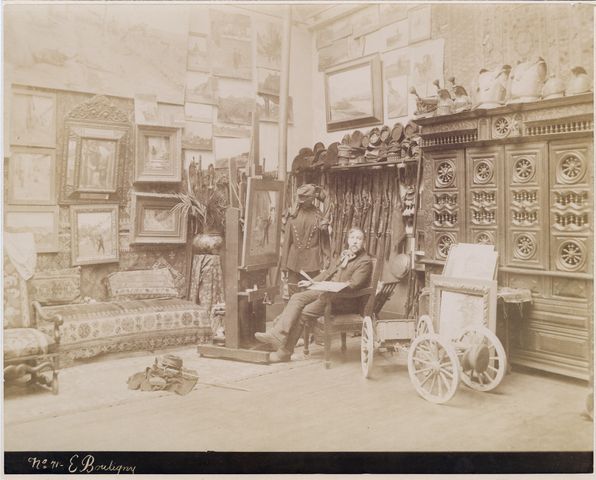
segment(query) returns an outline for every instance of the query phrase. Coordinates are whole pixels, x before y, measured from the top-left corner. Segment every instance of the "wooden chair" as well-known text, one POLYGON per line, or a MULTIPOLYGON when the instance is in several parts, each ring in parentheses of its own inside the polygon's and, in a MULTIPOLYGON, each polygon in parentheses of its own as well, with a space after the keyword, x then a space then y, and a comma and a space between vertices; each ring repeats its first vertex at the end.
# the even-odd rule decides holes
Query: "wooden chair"
MULTIPOLYGON (((324 316, 317 320, 318 324, 323 326, 325 368, 330 368, 331 364, 330 357, 330 351, 332 336, 339 333, 341 337, 341 352, 345 354, 347 347, 347 333, 360 333, 362 329, 362 325, 364 317, 374 315, 376 293, 383 266, 383 259, 384 245, 382 245, 377 258, 373 260, 373 271, 370 286, 354 292, 346 293, 339 292, 335 293, 327 292, 320 298, 326 302, 324 316), (344 314, 332 314, 332 304, 343 299, 353 299, 355 298, 361 298, 363 303, 366 302, 361 312, 344 314)), ((304 330, 304 351, 305 355, 309 355, 309 343, 312 326, 307 325, 304 330)))

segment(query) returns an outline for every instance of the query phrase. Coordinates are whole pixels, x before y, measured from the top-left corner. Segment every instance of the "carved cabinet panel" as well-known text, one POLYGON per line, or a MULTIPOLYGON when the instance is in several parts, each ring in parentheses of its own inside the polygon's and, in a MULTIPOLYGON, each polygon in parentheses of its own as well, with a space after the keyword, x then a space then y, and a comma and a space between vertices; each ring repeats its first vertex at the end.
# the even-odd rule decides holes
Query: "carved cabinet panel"
POLYGON ((464 152, 460 150, 440 152, 431 156, 432 182, 432 216, 433 244, 432 254, 434 259, 445 260, 452 244, 464 241, 465 227, 466 223, 465 212, 462 207, 465 196, 464 152))

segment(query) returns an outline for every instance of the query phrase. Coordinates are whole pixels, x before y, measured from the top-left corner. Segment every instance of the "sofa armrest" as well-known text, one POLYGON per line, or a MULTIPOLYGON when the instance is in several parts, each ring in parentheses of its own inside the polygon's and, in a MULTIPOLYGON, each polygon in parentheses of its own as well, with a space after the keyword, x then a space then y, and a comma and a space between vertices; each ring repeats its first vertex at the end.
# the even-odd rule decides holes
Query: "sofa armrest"
POLYGON ((60 333, 59 328, 63 323, 63 319, 61 315, 56 313, 50 314, 44 310, 41 304, 37 301, 33 301, 33 305, 35 312, 36 317, 36 321, 42 320, 46 322, 54 324, 53 335, 54 333, 54 340, 58 345, 60 341, 60 333))

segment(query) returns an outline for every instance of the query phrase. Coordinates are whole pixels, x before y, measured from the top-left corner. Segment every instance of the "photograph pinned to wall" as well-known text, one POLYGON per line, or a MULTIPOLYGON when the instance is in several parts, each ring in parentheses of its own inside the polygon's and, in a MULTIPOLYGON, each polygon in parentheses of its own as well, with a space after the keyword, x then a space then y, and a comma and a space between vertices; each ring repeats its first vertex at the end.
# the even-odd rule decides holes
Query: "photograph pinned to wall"
POLYGON ((182 148, 192 148, 200 150, 212 150, 213 146, 212 144, 213 140, 213 125, 210 123, 206 123, 191 121, 187 121, 183 130, 182 143, 182 148))
POLYGON ((249 177, 247 190, 246 227, 244 233, 241 263, 242 266, 251 266, 271 264, 275 265, 280 247, 281 219, 283 204, 284 182, 280 181, 266 180, 249 177))
POLYGON ((55 151, 51 149, 13 147, 9 161, 8 174, 8 203, 15 205, 51 205, 56 203, 55 192, 55 151))
POLYGON ((160 124, 160 118, 157 100, 157 96, 152 94, 136 94, 134 98, 135 120, 135 124, 148 125, 156 125, 160 124))
POLYGON ((255 95, 253 83, 239 80, 220 79, 219 84, 219 98, 217 120, 218 122, 225 123, 251 125, 255 101, 255 95))
POLYGON ((257 45, 257 56, 256 63, 257 67, 261 67, 280 70, 281 66, 281 54, 282 32, 282 25, 278 22, 272 22, 260 20, 255 22, 257 45))
POLYGON ((187 222, 183 216, 181 210, 172 208, 178 203, 176 195, 152 193, 132 192, 131 212, 132 226, 130 238, 130 244, 182 244, 186 242, 187 222))
POLYGON ((357 12, 351 18, 351 23, 353 27, 352 35, 355 37, 359 37, 372 32, 378 29, 380 25, 379 6, 375 4, 369 6, 364 9, 357 12))
POLYGON ((188 37, 187 69, 191 71, 204 72, 208 73, 211 72, 211 59, 210 52, 211 52, 209 39, 207 35, 201 34, 194 34, 190 33, 188 37))
POLYGON ((408 86, 408 76, 398 76, 385 79, 385 96, 387 100, 387 114, 388 118, 396 118, 403 117, 408 115, 408 103, 409 99, 408 86))
POLYGON ((280 72, 278 71, 262 68, 257 68, 258 89, 258 93, 262 93, 270 95, 280 95, 280 72))
POLYGON ((56 142, 56 98, 55 94, 19 88, 13 88, 11 103, 11 143, 14 145, 23 145, 45 147, 54 147, 56 142))
POLYGON ((200 34, 204 35, 209 36, 211 31, 211 19, 209 13, 209 9, 207 5, 189 5, 189 32, 192 34, 200 34))
POLYGON ((444 39, 438 39, 422 43, 418 45, 408 47, 408 52, 410 59, 410 70, 409 85, 415 87, 418 94, 422 97, 436 95, 437 91, 436 86, 432 84, 434 80, 443 78, 444 39))
POLYGON ((220 38, 224 37, 247 41, 251 42, 251 20, 250 16, 216 9, 210 9, 211 29, 211 35, 216 41, 220 38))
POLYGON ((408 10, 409 34, 409 43, 414 43, 430 39, 431 37, 431 5, 425 5, 408 10))
POLYGON ((330 69, 325 72, 325 88, 326 110, 327 131, 334 131, 371 125, 381 124, 383 117, 382 75, 380 57, 376 55, 356 60, 330 69))
MULTIPOLYGON (((257 106, 259 114, 259 120, 265 122, 272 122, 277 123, 279 120, 280 110, 279 112, 280 107, 279 103, 280 99, 277 95, 258 94, 257 99, 257 106)), ((292 97, 288 97, 288 124, 293 124, 293 102, 292 97)))
POLYGON ((59 251, 59 239, 58 235, 59 221, 59 211, 58 206, 22 206, 18 207, 10 206, 5 208, 4 231, 12 233, 20 233, 29 232, 33 233, 37 253, 50 253, 59 251))
POLYGON ((251 127, 247 126, 230 124, 225 124, 217 123, 213 125, 213 135, 221 137, 232 137, 236 138, 251 137, 251 127))
POLYGON ((252 79, 252 47, 251 42, 223 36, 212 41, 212 71, 214 75, 223 77, 243 79, 248 80, 252 79))
POLYGON ((135 169, 134 182, 177 182, 181 181, 181 133, 179 128, 169 127, 147 127, 139 126, 137 129, 137 156, 135 164, 135 169))
POLYGON ((207 122, 212 122, 214 117, 213 112, 213 105, 206 104, 202 104, 190 102, 186 102, 184 106, 184 113, 186 120, 198 121, 207 122))
POLYGON ((319 55, 319 73, 333 66, 350 59, 350 52, 349 47, 350 39, 346 38, 338 41, 327 47, 320 49, 318 53, 319 55))
POLYGON ((193 72, 187 72, 186 77, 186 93, 185 97, 186 101, 208 104, 217 104, 217 93, 218 83, 217 79, 205 73, 193 72))
POLYGON ((90 138, 83 138, 81 141, 81 153, 78 178, 78 185, 77 190, 80 192, 116 192, 116 166, 118 155, 118 145, 117 141, 112 139, 90 138))
POLYGON ((384 26, 385 25, 398 21, 403 20, 407 20, 408 16, 408 5, 396 3, 383 2, 379 4, 380 19, 384 26))
POLYGON ((162 4, 143 9, 131 4, 53 4, 39 4, 34 8, 8 8, 4 15, 5 41, 12 48, 6 49, 4 61, 12 66, 14 83, 68 91, 87 92, 129 98, 133 98, 142 84, 145 92, 156 92, 159 101, 181 104, 184 96, 184 75, 186 71, 187 21, 187 5, 162 4), (28 33, 26 42, 23 41, 23 31, 28 33))
POLYGON ((117 262, 119 257, 118 240, 118 205, 73 205, 70 208, 71 224, 72 265, 85 265, 117 262))

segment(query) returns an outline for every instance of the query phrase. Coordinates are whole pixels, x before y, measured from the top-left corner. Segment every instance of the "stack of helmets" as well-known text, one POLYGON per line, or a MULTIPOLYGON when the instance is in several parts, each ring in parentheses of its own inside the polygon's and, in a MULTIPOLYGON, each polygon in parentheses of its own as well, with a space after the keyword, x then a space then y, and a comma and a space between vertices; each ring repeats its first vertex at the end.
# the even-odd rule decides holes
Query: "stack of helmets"
POLYGON ((318 168, 322 167, 324 162, 323 161, 321 157, 326 153, 326 150, 324 145, 322 142, 318 142, 314 145, 313 149, 314 155, 310 166, 313 168, 318 168))
POLYGON ((294 175, 309 169, 310 167, 311 159, 315 157, 312 149, 305 147, 301 148, 298 154, 294 159, 292 163, 292 168, 291 170, 294 175))

